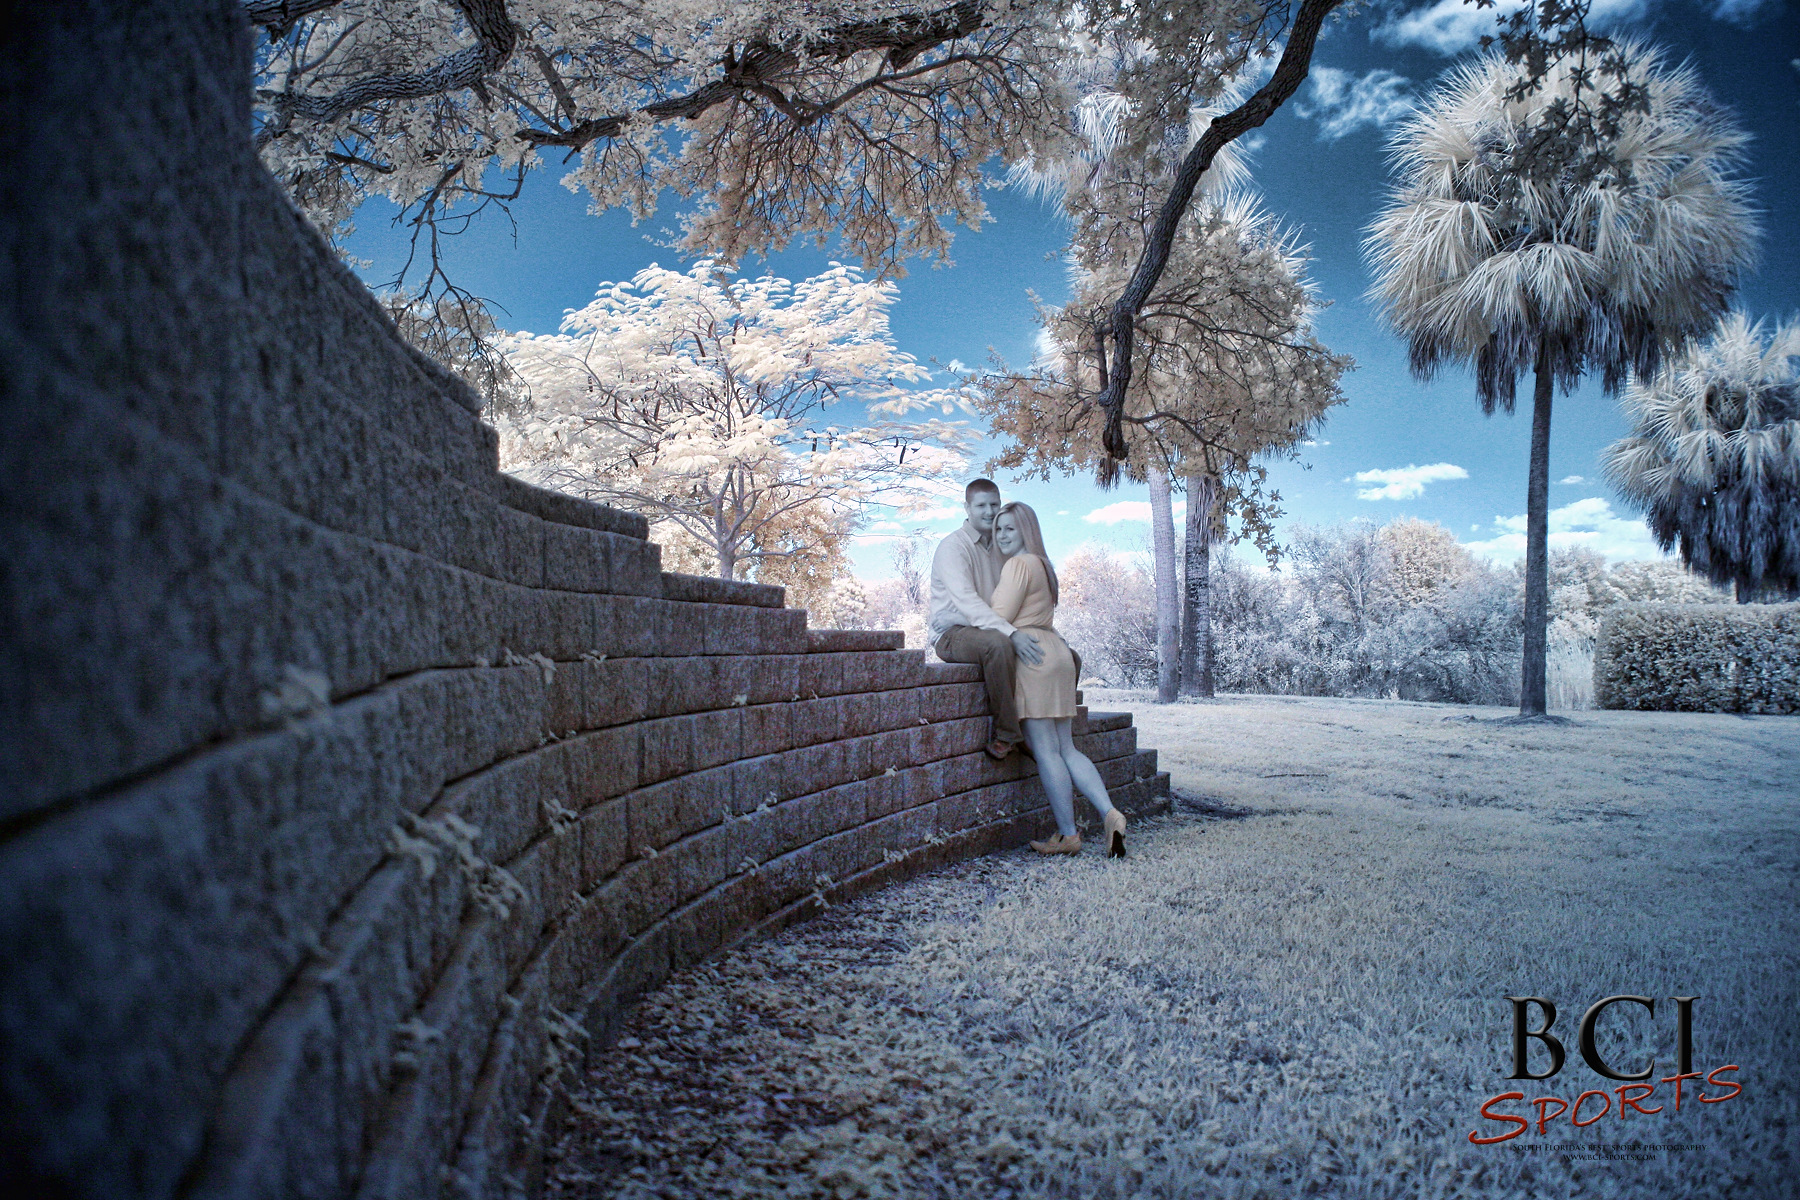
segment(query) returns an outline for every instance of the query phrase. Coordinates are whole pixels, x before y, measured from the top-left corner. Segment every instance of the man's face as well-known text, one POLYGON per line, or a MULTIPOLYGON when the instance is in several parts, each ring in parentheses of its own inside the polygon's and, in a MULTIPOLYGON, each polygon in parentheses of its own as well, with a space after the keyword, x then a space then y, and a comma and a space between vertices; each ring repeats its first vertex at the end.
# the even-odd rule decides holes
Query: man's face
POLYGON ((965 508, 969 520, 981 535, 991 534, 996 516, 1002 505, 1002 499, 996 492, 982 491, 976 493, 966 501, 965 508))

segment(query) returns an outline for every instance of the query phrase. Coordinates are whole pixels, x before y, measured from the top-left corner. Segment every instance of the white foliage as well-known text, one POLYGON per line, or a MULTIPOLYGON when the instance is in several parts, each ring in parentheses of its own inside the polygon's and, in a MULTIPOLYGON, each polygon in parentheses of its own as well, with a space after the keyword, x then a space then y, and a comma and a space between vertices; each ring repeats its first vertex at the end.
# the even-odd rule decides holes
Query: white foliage
POLYGON ((1288 0, 1208 0, 1122 5, 1105 0, 1067 2, 848 0, 802 6, 778 0, 506 0, 506 4, 344 0, 257 47, 258 137, 265 163, 322 230, 338 230, 371 193, 442 212, 514 195, 533 169, 567 163, 563 185, 588 193, 597 211, 623 206, 644 217, 666 190, 692 198, 684 245, 731 259, 783 247, 797 234, 836 235, 868 264, 890 270, 912 255, 945 256, 955 225, 978 227, 986 217, 983 170, 988 161, 1055 160, 1073 143, 1073 112, 1083 95, 1103 87, 1126 98, 1132 111, 1120 142, 1129 149, 1163 141, 1286 29, 1288 0), (499 22, 481 31, 467 19, 472 8, 499 9, 499 22))
POLYGON ((592 303, 567 315, 560 335, 509 335, 501 345, 534 394, 532 410, 501 422, 503 468, 673 525, 706 549, 723 577, 735 577, 738 565, 793 554, 790 546, 771 544, 773 534, 826 539, 853 530, 871 503, 922 507, 935 501, 934 485, 961 474, 969 436, 964 422, 944 419, 965 407, 958 390, 905 387, 928 381, 929 371, 893 345, 886 314, 898 291, 892 282, 870 282, 841 264, 797 284, 777 277, 726 280, 709 260, 682 272, 651 266, 626 283, 604 284, 592 303), (845 427, 825 423, 828 407, 842 403, 863 407, 869 422, 845 427))

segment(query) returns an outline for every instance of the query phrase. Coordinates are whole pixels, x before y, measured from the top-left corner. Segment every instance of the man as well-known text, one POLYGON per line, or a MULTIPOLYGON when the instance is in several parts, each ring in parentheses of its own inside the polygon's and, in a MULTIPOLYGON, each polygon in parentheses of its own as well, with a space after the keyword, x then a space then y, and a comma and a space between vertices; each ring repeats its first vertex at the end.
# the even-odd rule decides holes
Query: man
POLYGON ((1001 619, 988 604, 997 587, 1003 563, 993 537, 994 523, 1002 504, 999 487, 983 477, 970 482, 965 490, 966 523, 941 541, 933 559, 927 636, 944 662, 980 664, 994 717, 992 736, 985 749, 993 759, 1003 759, 1024 745, 1014 694, 1014 676, 1018 659, 1036 666, 1044 657, 1036 638, 1001 619))

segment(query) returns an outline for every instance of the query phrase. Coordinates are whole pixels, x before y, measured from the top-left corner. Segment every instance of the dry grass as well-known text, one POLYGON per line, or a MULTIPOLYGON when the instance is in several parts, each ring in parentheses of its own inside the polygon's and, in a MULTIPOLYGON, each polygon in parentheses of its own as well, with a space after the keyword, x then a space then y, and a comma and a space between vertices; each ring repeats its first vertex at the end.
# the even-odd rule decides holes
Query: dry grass
MULTIPOLYGON (((896 886, 682 976, 644 1002, 604 1067, 589 1076, 553 1179, 553 1196, 1111 1197, 1470 1196, 1790 1197, 1800 1191, 1800 914, 1800 722, 1790 718, 1594 712, 1563 728, 1487 724, 1504 712, 1398 702, 1241 697, 1162 709, 1114 693, 1131 707, 1189 804, 1133 831, 1131 858, 1041 861, 1027 852, 1000 855, 896 886), (1695 996, 1695 1066, 1741 1065, 1737 1100, 1673 1111, 1641 1116, 1471 1146, 1484 1098, 1519 1085, 1533 1098, 1613 1086, 1579 1061, 1573 1027, 1589 1003, 1615 993, 1695 996), (1508 1082, 1509 993, 1552 997, 1571 1062, 1554 1081, 1508 1082), (1569 1160, 1522 1146, 1687 1143, 1644 1160, 1569 1160)), ((1674 1061, 1674 1007, 1662 999, 1654 1020, 1629 1005, 1611 1010, 1601 1046, 1619 1064, 1674 1061)))

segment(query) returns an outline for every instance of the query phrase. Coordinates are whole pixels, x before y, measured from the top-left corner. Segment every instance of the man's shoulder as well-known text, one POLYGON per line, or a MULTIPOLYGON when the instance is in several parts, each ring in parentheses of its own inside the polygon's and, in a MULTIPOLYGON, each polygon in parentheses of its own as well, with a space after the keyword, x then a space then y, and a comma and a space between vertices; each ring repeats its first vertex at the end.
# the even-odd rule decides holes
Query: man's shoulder
POLYGON ((939 541, 934 557, 947 551, 966 552, 969 547, 974 544, 966 529, 959 528, 952 531, 939 541))

